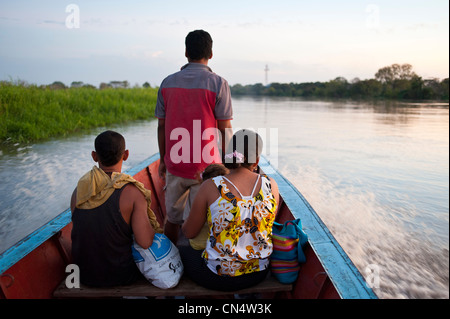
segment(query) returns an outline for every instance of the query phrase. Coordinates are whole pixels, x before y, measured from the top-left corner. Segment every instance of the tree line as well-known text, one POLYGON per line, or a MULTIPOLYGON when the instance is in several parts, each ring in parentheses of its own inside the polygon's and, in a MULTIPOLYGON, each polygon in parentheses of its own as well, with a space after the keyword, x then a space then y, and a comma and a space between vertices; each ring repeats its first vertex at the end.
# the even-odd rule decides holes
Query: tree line
MULTIPOLYGON (((86 88, 96 89, 97 87, 93 85, 88 83, 84 83, 83 81, 73 81, 70 86, 66 86, 63 82, 59 81, 55 81, 48 85, 42 85, 39 87, 43 88, 56 89, 81 88, 81 87, 86 88)), ((129 82, 125 80, 126 81, 111 81, 108 83, 104 82, 100 83, 98 89, 115 88, 130 88, 129 82)), ((142 84, 142 88, 151 88, 151 85, 147 82, 142 84)), ((25 81, 20 81, 16 84, 21 85, 26 85, 25 81)), ((137 82, 132 88, 141 88, 137 82)))
POLYGON ((395 64, 378 69, 374 79, 362 80, 358 78, 349 81, 343 77, 338 77, 333 80, 326 82, 286 83, 275 83, 265 86, 261 83, 249 85, 245 85, 238 84, 231 86, 231 91, 234 96, 246 95, 261 96, 276 96, 293 97, 316 98, 337 98, 374 99, 383 98, 387 99, 432 100, 449 100, 449 78, 441 80, 436 78, 432 79, 424 79, 413 72, 410 64, 395 64))

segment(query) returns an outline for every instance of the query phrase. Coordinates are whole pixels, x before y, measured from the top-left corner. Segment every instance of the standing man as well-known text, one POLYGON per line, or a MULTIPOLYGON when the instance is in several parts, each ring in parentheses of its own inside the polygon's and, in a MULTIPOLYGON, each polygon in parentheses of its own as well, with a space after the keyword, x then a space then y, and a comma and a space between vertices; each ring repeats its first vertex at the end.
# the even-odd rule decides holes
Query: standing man
POLYGON ((212 39, 208 32, 201 30, 196 30, 189 33, 185 40, 186 49, 185 54, 189 63, 182 67, 180 71, 171 75, 164 79, 159 89, 155 115, 158 119, 158 141, 161 160, 159 168, 159 175, 166 178, 166 205, 167 219, 164 229, 165 234, 176 244, 178 239, 179 228, 189 213, 191 204, 200 185, 196 176, 212 163, 221 163, 221 157, 218 146, 210 147, 220 139, 220 148, 224 153, 227 140, 225 132, 227 128, 231 129, 232 109, 230 90, 227 81, 213 72, 208 66, 208 62, 212 57, 212 39), (219 138, 214 132, 218 130, 222 133, 219 138))

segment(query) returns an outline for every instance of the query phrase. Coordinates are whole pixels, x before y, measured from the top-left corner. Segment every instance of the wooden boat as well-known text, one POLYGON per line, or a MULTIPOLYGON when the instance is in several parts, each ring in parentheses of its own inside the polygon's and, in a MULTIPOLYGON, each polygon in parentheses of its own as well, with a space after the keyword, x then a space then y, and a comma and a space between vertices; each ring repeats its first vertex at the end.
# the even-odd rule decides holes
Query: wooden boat
MULTIPOLYGON (((281 198, 280 209, 276 219, 279 223, 301 217, 304 230, 310 239, 304 250, 307 261, 301 268, 298 278, 288 293, 284 294, 284 298, 315 299, 377 299, 376 295, 366 283, 363 277, 313 209, 305 199, 291 183, 272 167, 264 157, 260 159, 260 169, 265 173, 275 179, 279 187, 281 198)), ((42 299, 53 298, 55 289, 62 284, 67 276, 66 267, 71 262, 71 211, 67 209, 49 222, 24 238, 0 255, 0 299, 42 299)), ((165 182, 158 177, 159 154, 155 154, 127 172, 141 182, 152 191, 152 208, 161 224, 163 224, 165 213, 163 187, 165 182)))

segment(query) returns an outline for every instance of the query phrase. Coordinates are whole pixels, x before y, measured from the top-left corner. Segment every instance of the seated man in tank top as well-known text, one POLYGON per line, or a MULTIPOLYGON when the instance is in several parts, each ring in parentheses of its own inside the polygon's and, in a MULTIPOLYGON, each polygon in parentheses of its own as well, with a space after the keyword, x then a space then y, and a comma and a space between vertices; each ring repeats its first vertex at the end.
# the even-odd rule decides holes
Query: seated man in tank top
POLYGON ((73 262, 80 268, 80 283, 91 286, 112 286, 130 284, 141 276, 132 256, 131 248, 134 234, 135 241, 142 247, 146 248, 150 247, 153 241, 155 230, 162 231, 152 213, 148 210, 150 191, 146 190, 129 175, 121 173, 122 163, 129 157, 129 151, 125 149, 125 140, 121 134, 111 131, 106 131, 97 136, 95 140, 95 149, 92 153, 92 157, 99 167, 94 167, 80 179, 71 199, 71 206, 73 227, 72 232, 72 250, 73 262))
POLYGON ((247 130, 242 130, 235 133, 229 146, 224 165, 230 170, 229 174, 213 178, 204 182, 195 198, 188 218, 181 228, 187 238, 192 238, 198 235, 206 220, 209 226, 209 235, 206 243, 206 247, 203 251, 195 250, 189 246, 179 247, 186 274, 194 281, 207 288, 225 291, 230 291, 242 289, 253 286, 264 280, 269 271, 269 258, 272 252, 272 226, 276 215, 279 198, 278 188, 276 182, 267 176, 258 174, 254 172, 257 167, 262 148, 262 139, 254 132, 247 130))

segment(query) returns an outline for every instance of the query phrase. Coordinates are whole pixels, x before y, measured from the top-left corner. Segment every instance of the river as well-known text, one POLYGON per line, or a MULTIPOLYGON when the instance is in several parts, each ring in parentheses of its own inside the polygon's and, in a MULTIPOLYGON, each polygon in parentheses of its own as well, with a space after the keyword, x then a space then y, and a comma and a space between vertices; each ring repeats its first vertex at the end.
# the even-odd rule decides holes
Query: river
MULTIPOLYGON (((265 134, 267 156, 307 199, 363 274, 368 265, 378 265, 380 272, 379 286, 373 289, 380 298, 449 298, 449 104, 430 103, 311 101, 282 98, 233 98, 234 128, 252 128, 265 134)), ((101 128, 85 133, 28 145, 0 145, 0 253, 68 207, 71 194, 79 177, 95 164, 90 157, 95 136, 106 128, 101 128)), ((130 156, 123 166, 125 171, 158 151, 156 136, 156 120, 152 119, 125 125, 115 125, 107 128, 119 131, 125 136, 130 156)))

